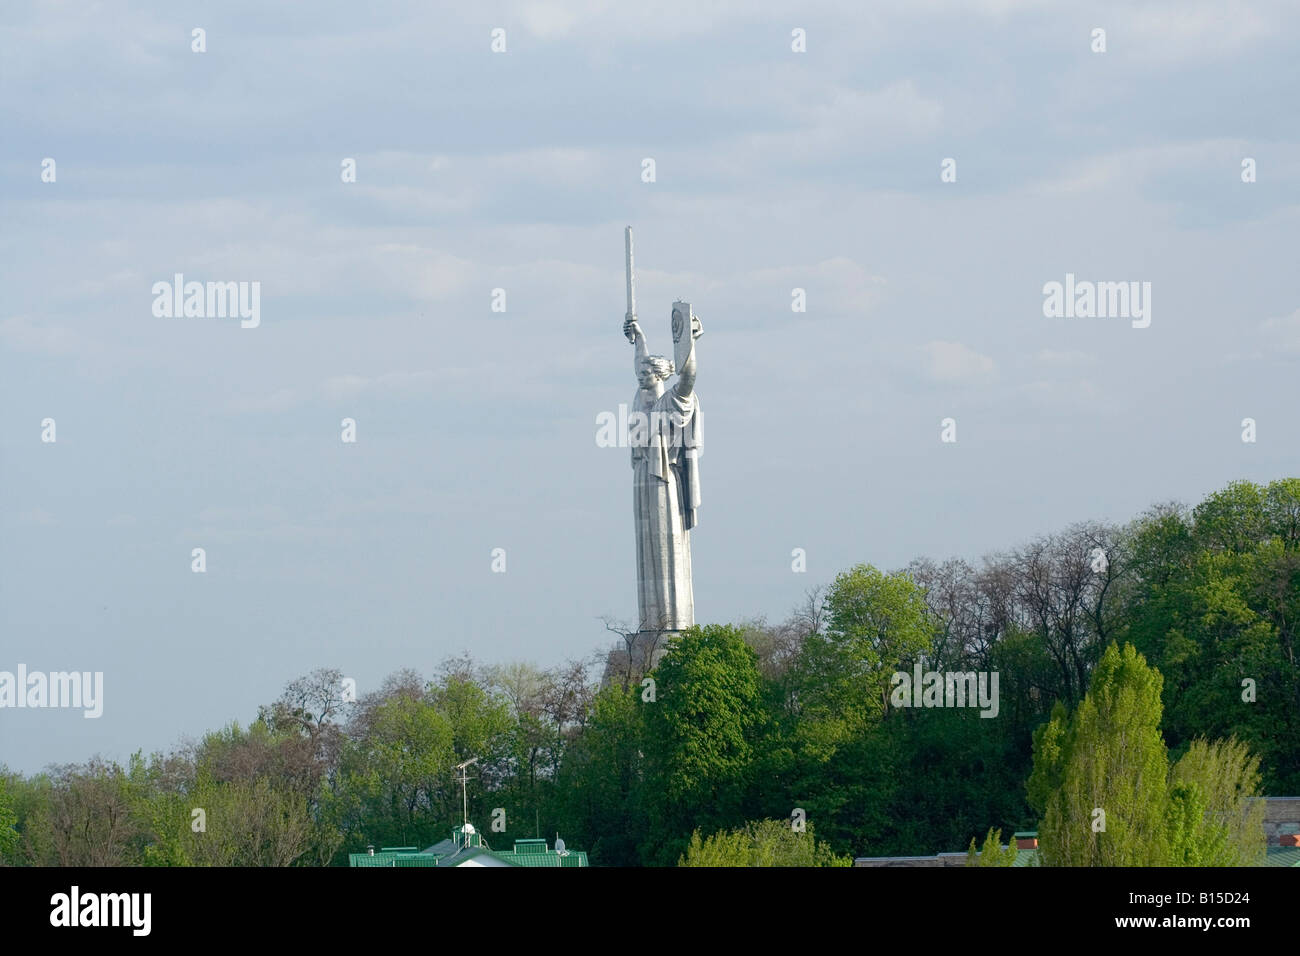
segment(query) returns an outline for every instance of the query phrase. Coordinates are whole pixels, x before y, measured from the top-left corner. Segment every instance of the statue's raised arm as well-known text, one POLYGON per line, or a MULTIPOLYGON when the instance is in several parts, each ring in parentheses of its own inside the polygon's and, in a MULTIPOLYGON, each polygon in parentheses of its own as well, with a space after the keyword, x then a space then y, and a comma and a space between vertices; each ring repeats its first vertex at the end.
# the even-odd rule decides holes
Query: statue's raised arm
POLYGON ((674 390, 679 397, 686 398, 692 395, 694 391, 697 369, 694 342, 704 333, 699 319, 691 309, 689 303, 679 301, 673 304, 672 327, 675 363, 679 378, 674 385, 674 390))
POLYGON ((643 364, 649 357, 647 342, 638 321, 634 318, 626 318, 623 327, 624 334, 634 346, 634 376, 639 378, 643 364))

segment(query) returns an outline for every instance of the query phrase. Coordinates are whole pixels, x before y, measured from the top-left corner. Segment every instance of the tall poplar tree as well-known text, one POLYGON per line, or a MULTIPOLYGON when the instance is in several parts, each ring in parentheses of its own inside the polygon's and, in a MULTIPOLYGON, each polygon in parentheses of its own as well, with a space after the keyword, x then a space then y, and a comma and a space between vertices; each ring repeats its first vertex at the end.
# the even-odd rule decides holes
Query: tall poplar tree
POLYGON ((1094 672, 1089 691, 1071 718, 1058 702, 1050 721, 1034 733, 1034 769, 1027 786, 1030 803, 1040 812, 1039 853, 1043 866, 1238 866, 1259 864, 1264 856, 1263 801, 1259 799, 1260 763, 1245 744, 1233 739, 1209 742, 1199 738, 1172 768, 1160 733, 1162 676, 1129 644, 1121 651, 1112 643, 1094 672))
POLYGON ((1050 721, 1034 733, 1034 769, 1028 784, 1030 802, 1043 815, 1038 834, 1041 863, 1050 866, 1164 866, 1170 858, 1169 833, 1168 756, 1160 731, 1162 678, 1130 644, 1121 651, 1114 643, 1107 648, 1093 674, 1090 688, 1071 719, 1059 703, 1050 721))

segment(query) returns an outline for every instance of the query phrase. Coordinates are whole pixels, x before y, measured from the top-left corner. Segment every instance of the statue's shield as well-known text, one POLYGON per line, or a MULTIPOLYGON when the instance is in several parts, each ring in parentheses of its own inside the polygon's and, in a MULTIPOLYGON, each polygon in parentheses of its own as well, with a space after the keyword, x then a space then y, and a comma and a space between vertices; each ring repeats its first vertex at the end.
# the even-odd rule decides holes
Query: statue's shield
POLYGON ((674 366, 680 372, 690 354, 693 345, 691 313, 690 303, 682 301, 674 301, 672 308, 672 334, 674 346, 674 366))

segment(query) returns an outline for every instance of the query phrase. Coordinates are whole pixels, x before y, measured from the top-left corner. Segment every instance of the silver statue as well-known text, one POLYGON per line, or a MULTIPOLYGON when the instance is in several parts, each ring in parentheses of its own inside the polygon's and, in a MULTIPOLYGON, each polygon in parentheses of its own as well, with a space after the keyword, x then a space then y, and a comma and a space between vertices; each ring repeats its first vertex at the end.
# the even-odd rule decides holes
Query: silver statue
POLYGON ((702 325, 688 302, 674 301, 672 315, 674 360, 650 353, 635 312, 631 227, 626 230, 627 310, 622 330, 635 347, 634 370, 639 385, 629 417, 637 559, 639 632, 648 635, 682 630, 694 624, 690 531, 696 526, 700 495, 698 458, 702 445, 700 404, 695 391, 696 369, 695 342, 702 334, 702 325), (676 372, 677 380, 665 391, 665 382, 676 372))

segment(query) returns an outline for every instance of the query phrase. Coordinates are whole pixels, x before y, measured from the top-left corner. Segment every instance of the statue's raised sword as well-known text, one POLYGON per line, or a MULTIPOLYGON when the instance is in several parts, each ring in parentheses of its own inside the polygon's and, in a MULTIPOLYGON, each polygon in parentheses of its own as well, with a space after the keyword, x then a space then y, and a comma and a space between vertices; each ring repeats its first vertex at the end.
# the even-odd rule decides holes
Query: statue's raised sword
POLYGON ((627 298, 627 312, 625 322, 625 333, 630 343, 635 344, 635 337, 628 324, 636 320, 633 266, 633 238, 631 226, 626 226, 625 231, 626 292, 627 298))

